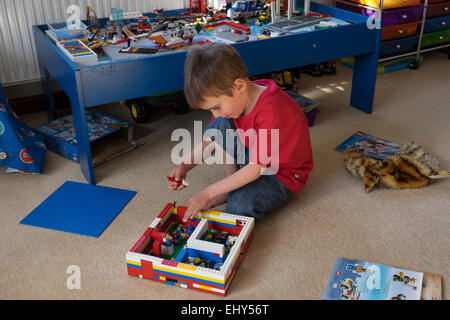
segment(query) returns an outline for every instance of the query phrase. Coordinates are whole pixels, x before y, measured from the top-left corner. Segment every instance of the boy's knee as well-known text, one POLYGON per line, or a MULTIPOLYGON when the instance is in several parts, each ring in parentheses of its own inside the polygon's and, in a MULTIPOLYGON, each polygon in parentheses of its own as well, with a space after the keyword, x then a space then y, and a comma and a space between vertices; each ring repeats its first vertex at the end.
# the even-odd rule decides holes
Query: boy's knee
POLYGON ((250 201, 237 202, 235 198, 230 201, 230 196, 227 202, 226 211, 226 212, 232 214, 245 216, 252 217, 258 222, 258 221, 262 221, 268 212, 269 211, 261 210, 255 208, 254 204, 249 202, 250 201))
POLYGON ((254 217, 256 221, 261 221, 268 213, 277 208, 288 200, 294 194, 286 188, 273 176, 261 176, 260 178, 240 188, 229 193, 226 209, 229 213, 254 217))

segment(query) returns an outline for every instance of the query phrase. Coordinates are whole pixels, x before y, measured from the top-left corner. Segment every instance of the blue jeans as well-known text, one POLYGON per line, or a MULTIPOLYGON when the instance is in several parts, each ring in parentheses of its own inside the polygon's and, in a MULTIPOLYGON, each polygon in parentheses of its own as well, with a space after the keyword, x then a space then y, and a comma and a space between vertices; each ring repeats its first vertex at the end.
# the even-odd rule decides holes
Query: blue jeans
MULTIPOLYGON (((264 218, 266 214, 275 209, 292 197, 293 193, 287 188, 273 175, 261 175, 259 178, 235 190, 229 192, 226 209, 227 213, 254 217, 256 221, 260 221, 264 218)), ((232 119, 220 118, 215 118, 204 130, 215 129, 217 134, 219 131, 223 138, 216 141, 216 134, 211 131, 206 133, 210 138, 218 144, 229 154, 238 160, 238 165, 240 169, 249 163, 250 155, 250 151, 242 145, 242 143, 237 135, 230 139, 225 139, 227 134, 226 130, 229 129, 235 130, 236 128, 232 119), (232 145, 226 145, 230 143, 231 141, 232 145)))

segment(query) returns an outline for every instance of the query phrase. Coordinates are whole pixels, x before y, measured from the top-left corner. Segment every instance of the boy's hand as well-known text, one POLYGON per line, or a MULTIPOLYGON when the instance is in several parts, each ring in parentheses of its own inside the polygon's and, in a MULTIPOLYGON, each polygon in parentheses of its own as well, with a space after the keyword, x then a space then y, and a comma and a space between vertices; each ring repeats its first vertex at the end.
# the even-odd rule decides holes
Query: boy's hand
POLYGON ((203 190, 198 193, 190 198, 189 201, 188 206, 183 218, 183 221, 186 222, 190 219, 194 217, 197 212, 202 209, 210 209, 213 198, 209 195, 209 193, 204 190, 203 190))
POLYGON ((178 165, 173 169, 168 177, 169 183, 169 189, 173 191, 178 191, 183 189, 188 186, 182 182, 186 177, 188 171, 183 164, 184 163, 182 163, 178 165))

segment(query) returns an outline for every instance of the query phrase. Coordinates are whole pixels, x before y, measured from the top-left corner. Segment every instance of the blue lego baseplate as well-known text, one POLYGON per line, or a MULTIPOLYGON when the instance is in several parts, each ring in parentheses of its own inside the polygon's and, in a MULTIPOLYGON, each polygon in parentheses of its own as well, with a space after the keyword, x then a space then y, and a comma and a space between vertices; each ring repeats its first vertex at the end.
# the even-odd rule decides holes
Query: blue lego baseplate
POLYGON ((52 194, 19 223, 23 224, 95 237, 99 237, 102 233, 133 197, 137 193, 133 191, 68 181, 67 181, 52 194))

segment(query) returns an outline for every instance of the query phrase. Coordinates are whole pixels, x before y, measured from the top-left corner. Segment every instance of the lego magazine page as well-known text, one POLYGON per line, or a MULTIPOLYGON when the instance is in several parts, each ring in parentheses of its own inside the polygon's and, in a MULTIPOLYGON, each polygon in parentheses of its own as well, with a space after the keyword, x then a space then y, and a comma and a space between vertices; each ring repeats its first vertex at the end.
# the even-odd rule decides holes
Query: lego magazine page
POLYGON ((339 151, 344 151, 349 147, 363 155, 366 155, 378 159, 385 159, 397 153, 401 149, 402 145, 397 143, 392 142, 372 136, 364 132, 360 131, 356 131, 348 138, 342 143, 338 145, 335 149, 339 151))
POLYGON ((423 273, 406 270, 360 260, 352 260, 338 257, 328 282, 323 298, 327 300, 420 300, 422 287, 423 273))

